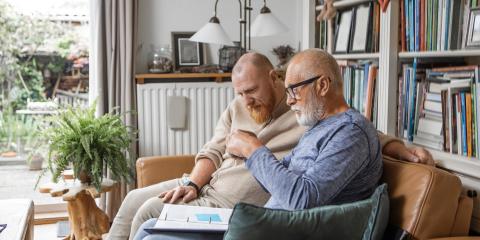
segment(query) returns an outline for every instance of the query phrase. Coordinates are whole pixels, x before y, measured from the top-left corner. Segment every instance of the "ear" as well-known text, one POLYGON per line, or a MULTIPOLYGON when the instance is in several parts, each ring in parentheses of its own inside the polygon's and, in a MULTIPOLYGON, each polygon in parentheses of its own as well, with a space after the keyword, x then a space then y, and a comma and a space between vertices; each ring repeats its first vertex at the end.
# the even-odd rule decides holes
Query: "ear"
POLYGON ((328 77, 321 77, 320 79, 316 81, 316 91, 318 95, 318 96, 325 97, 328 92, 332 86, 331 87, 331 82, 328 77))
POLYGON ((277 77, 277 72, 273 69, 269 71, 269 75, 270 79, 271 80, 274 87, 276 86, 275 81, 276 81, 278 76, 277 77))

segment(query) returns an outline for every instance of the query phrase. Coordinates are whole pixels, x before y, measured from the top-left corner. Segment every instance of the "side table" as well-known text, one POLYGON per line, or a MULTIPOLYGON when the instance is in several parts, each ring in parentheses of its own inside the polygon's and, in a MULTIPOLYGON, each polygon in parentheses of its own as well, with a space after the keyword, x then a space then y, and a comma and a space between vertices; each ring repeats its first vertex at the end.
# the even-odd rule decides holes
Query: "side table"
POLYGON ((33 240, 33 234, 34 204, 31 199, 7 199, 5 200, 0 200, 0 224, 7 224, 6 228, 0 235, 0 240, 33 240))
POLYGON ((40 187, 39 190, 42 193, 49 193, 53 197, 57 197, 62 196, 63 200, 68 202, 67 206, 71 231, 70 235, 66 239, 74 240, 77 239, 102 239, 102 234, 107 233, 110 226, 108 217, 102 210, 98 208, 94 199, 100 196, 101 193, 110 191, 115 184, 115 181, 108 179, 103 179, 100 191, 98 191, 94 186, 80 183, 80 181, 66 181, 66 183, 51 183, 40 187))

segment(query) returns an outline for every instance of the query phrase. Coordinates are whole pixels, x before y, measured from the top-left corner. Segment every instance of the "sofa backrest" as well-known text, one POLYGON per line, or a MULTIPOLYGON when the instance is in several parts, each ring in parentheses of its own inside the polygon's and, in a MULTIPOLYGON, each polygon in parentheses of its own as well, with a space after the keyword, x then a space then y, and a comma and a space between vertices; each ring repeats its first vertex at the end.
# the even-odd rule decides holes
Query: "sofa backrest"
MULTIPOLYGON (((468 235, 469 219, 459 219, 457 211, 460 203, 462 187, 460 179, 456 176, 443 170, 430 166, 401 161, 385 157, 382 181, 388 183, 388 188, 390 200, 390 224, 401 228, 411 234, 416 239, 425 239, 439 237, 445 237, 457 235, 468 235), (461 220, 462 224, 468 224, 459 228, 457 221, 461 220)), ((471 216, 471 205, 470 207, 470 218, 471 216)))

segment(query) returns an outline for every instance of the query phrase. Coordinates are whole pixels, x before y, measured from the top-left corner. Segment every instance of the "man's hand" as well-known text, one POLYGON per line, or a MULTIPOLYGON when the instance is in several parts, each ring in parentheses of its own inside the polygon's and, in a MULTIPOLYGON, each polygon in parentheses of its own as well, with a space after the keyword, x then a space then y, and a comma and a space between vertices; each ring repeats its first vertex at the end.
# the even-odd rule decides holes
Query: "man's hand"
POLYGON ((175 188, 168 191, 162 192, 159 196, 159 198, 162 198, 165 203, 169 203, 173 204, 173 203, 177 202, 177 200, 181 199, 186 203, 190 202, 192 200, 197 198, 198 194, 195 188, 191 186, 179 186, 175 188))
POLYGON ((402 142, 394 141, 387 144, 383 149, 383 154, 393 157, 398 159, 416 163, 420 163, 434 166, 435 163, 431 154, 426 149, 419 147, 411 147, 407 148, 402 142))
POLYGON ((240 130, 235 130, 227 137, 226 152, 236 156, 248 158, 255 150, 259 148, 263 145, 253 133, 248 132, 240 130))
POLYGON ((411 148, 407 148, 409 155, 404 157, 412 160, 408 160, 410 161, 434 166, 436 164, 435 163, 431 154, 429 151, 423 148, 419 147, 409 147, 411 148))

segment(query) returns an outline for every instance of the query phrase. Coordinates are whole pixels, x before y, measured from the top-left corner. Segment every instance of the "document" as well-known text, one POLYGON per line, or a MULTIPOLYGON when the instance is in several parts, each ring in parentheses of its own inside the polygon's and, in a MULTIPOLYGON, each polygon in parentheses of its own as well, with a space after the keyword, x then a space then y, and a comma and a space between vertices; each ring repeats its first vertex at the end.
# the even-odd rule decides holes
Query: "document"
POLYGON ((232 213, 232 209, 218 208, 204 207, 181 205, 165 204, 163 209, 154 227, 146 229, 146 231, 151 233, 156 232, 164 232, 168 231, 181 232, 223 232, 227 231, 229 219, 232 213))

